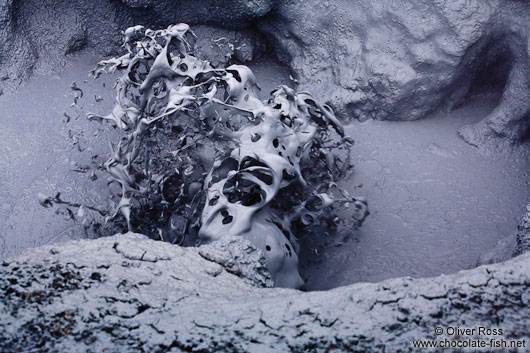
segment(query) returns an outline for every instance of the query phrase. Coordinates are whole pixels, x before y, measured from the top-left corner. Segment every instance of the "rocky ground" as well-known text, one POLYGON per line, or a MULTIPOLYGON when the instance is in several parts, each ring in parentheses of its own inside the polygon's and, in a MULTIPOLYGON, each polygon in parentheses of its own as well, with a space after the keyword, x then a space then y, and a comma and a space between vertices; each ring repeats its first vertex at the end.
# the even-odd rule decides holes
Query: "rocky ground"
MULTIPOLYGON (((413 339, 456 339, 447 335, 435 336, 434 328, 453 326, 476 328, 480 326, 503 329, 502 339, 526 339, 530 328, 530 276, 528 270, 530 255, 524 254, 502 264, 488 265, 450 275, 427 279, 398 278, 374 284, 361 283, 323 292, 308 292, 265 287, 271 285, 262 254, 240 238, 228 239, 200 248, 182 248, 150 240, 134 233, 88 241, 84 240, 30 250, 0 266, 0 350, 5 351, 171 352, 310 352, 413 351, 413 339)), ((495 336, 476 335, 472 338, 490 339, 495 336)))
POLYGON ((530 251, 530 203, 526 208, 526 212, 523 217, 518 227, 518 231, 516 235, 516 245, 514 255, 519 255, 524 253, 530 251))

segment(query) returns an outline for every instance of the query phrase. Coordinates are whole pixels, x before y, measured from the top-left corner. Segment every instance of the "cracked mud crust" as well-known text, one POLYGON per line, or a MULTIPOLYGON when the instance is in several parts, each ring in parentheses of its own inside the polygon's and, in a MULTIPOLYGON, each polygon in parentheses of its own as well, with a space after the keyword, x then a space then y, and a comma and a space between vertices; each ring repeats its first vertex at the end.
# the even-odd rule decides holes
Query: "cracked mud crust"
POLYGON ((182 248, 129 233, 95 240, 80 241, 28 250, 22 255, 0 265, 0 351, 37 350, 50 351, 163 352, 255 351, 266 352, 293 351, 364 351, 369 350, 412 351, 412 339, 435 339, 434 330, 436 326, 482 326, 503 328, 505 339, 524 339, 530 330, 530 272, 530 254, 524 254, 502 264, 488 265, 450 275, 426 279, 398 278, 374 284, 361 283, 323 292, 306 293, 294 290, 260 287, 268 284, 270 279, 259 265, 253 269, 245 266, 246 253, 255 258, 255 248, 240 239, 229 239, 231 249, 241 248, 244 252, 233 260, 227 260, 226 246, 213 244, 206 248, 182 248), (232 272, 245 273, 245 280, 232 272), (233 271, 238 266, 246 270, 233 271))

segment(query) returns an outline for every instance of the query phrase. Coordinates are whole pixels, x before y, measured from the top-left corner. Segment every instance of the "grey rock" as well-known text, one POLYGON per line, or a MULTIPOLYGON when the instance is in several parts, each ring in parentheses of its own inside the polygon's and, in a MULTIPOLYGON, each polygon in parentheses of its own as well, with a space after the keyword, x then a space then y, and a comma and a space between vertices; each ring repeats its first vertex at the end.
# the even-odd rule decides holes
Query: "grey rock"
POLYGON ((422 118, 441 108, 450 109, 462 103, 477 86, 494 84, 502 96, 496 109, 481 122, 461 129, 460 135, 474 146, 494 146, 498 141, 519 142, 527 136, 530 111, 530 61, 529 57, 530 3, 522 1, 477 0, 437 1, 420 0, 372 1, 326 1, 312 0, 297 2, 284 0, 224 1, 123 0, 115 2, 100 0, 88 2, 77 0, 29 0, 25 1, 1 0, 0 8, 0 69, 11 78, 6 85, 12 84, 36 71, 48 72, 64 64, 64 55, 84 49, 104 55, 114 54, 121 44, 121 30, 136 24, 154 28, 180 22, 211 25, 234 29, 227 37, 236 46, 215 49, 214 61, 221 63, 229 56, 243 62, 254 60, 264 49, 264 38, 257 33, 256 28, 270 41, 280 59, 291 67, 301 87, 326 98, 344 119, 370 119, 412 120, 422 118))
POLYGON ((445 276, 423 279, 399 278, 377 283, 360 283, 324 292, 306 293, 289 289, 257 287, 230 272, 223 249, 250 249, 233 238, 218 248, 182 248, 134 234, 127 234, 93 240, 86 240, 28 250, 20 256, 0 264, 0 350, 5 351, 29 351, 38 347, 42 351, 102 351, 111 352, 174 351, 274 352, 293 351, 338 352, 349 351, 413 351, 412 339, 452 339, 447 335, 435 336, 434 328, 452 326, 475 328, 479 326, 503 328, 503 339, 524 339, 530 330, 530 287, 530 254, 525 254, 501 264, 489 265, 445 276))
POLYGON ((137 12, 133 14, 143 25, 145 20, 156 21, 151 23, 168 24, 184 22, 191 24, 197 24, 201 23, 233 28, 240 28, 245 27, 254 20, 266 15, 274 6, 277 0, 255 0, 251 1, 241 0, 228 0, 224 1, 208 0, 185 1, 163 0, 121 0, 123 3, 132 8, 145 8, 146 11, 137 12))
POLYGON ((497 243, 495 247, 481 256, 477 265, 497 263, 501 262, 530 251, 530 204, 528 204, 524 213, 517 227, 517 231, 502 239, 497 243))
POLYGON ((273 287, 274 283, 270 274, 267 269, 267 265, 264 255, 260 250, 253 246, 251 242, 239 237, 229 236, 225 236, 214 242, 200 246, 197 253, 203 258, 209 261, 219 264, 228 272, 234 274, 247 281, 252 285, 259 287, 273 287))
POLYGON ((2 78, 7 77, 18 78, 27 76, 32 72, 36 59, 36 54, 26 39, 24 34, 18 29, 15 14, 15 7, 12 0, 0 0, 0 39, 0 70, 2 73, 2 78))
POLYGON ((0 21, 0 35, 3 39, 0 43, 0 56, 1 68, 10 78, 6 84, 16 85, 16 79, 25 78, 34 72, 47 73, 63 66, 66 62, 64 55, 89 47, 93 51, 104 55, 116 50, 121 43, 121 35, 122 23, 133 20, 120 13, 119 8, 110 2, 98 0, 93 2, 59 0, 55 1, 48 0, 42 1, 33 0, 12 2, 8 0, 6 4, 0 11, 4 15, 0 21))
POLYGON ((462 103, 476 85, 495 83, 503 93, 498 107, 479 124, 462 129, 461 134, 471 144, 480 145, 490 138, 499 137, 512 142, 520 141, 527 132, 530 107, 530 61, 527 51, 530 23, 530 6, 529 2, 488 0, 428 1, 405 0, 391 1, 327 1, 311 0, 302 2, 281 1, 272 15, 262 21, 259 28, 270 36, 281 59, 293 69, 302 88, 326 97, 332 105, 346 119, 367 119, 412 120, 422 118, 440 108, 449 109, 462 103))
MULTIPOLYGON (((265 15, 274 7, 275 0, 263 0, 249 1, 233 0, 220 2, 211 0, 190 1, 156 0, 128 0, 118 1, 96 0, 88 2, 80 0, 28 0, 22 1, 0 0, 0 72, 4 72, 11 78, 6 85, 16 86, 18 78, 26 78, 35 72, 48 73, 56 70, 66 63, 64 55, 85 49, 100 55, 111 55, 117 53, 122 42, 121 31, 130 26, 141 24, 149 28, 156 28, 182 22, 193 24, 206 24, 234 28, 243 28, 256 19, 265 15)), ((232 54, 249 61, 257 48, 249 45, 241 50, 237 50, 232 54)), ((248 36, 243 32, 242 37, 248 36)))
POLYGON ((132 8, 147 8, 153 4, 153 0, 122 0, 123 3, 132 8))
POLYGON ((523 216, 518 226, 518 230, 516 236, 516 247, 513 255, 516 256, 530 251, 530 204, 528 204, 526 208, 526 212, 523 216))
POLYGON ((248 63, 261 57, 266 53, 268 49, 266 41, 260 34, 255 31, 247 29, 237 30, 232 30, 216 27, 201 25, 192 27, 193 32, 197 35, 196 48, 197 55, 210 61, 216 67, 227 66, 235 61, 242 63, 248 63))

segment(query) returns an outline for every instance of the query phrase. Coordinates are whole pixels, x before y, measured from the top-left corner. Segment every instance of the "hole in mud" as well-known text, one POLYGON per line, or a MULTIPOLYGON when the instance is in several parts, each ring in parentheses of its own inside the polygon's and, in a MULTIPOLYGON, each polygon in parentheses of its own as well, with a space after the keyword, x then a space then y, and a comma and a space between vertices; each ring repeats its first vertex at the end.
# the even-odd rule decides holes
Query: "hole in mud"
MULTIPOLYGON (((506 40, 502 38, 490 38, 488 44, 479 49, 471 49, 468 57, 463 60, 460 70, 460 74, 453 84, 447 88, 446 107, 450 109, 457 108, 464 105, 470 100, 487 98, 495 105, 499 104, 504 90, 506 86, 515 60, 506 40)), ((481 46, 477 43, 477 47, 481 46)))
POLYGON ((217 204, 219 197, 217 194, 216 196, 211 199, 210 198, 209 205, 212 206, 213 206, 217 204))
POLYGON ((181 63, 180 65, 179 63, 178 69, 183 72, 184 72, 188 71, 188 67, 185 63, 181 63))
POLYGON ((212 174, 212 182, 213 184, 227 177, 227 176, 229 172, 237 169, 238 167, 238 161, 233 158, 229 157, 224 160, 223 161, 214 171, 212 174))
POLYGON ((245 206, 252 206, 260 203, 264 198, 265 193, 263 191, 258 185, 251 181, 245 179, 243 173, 238 173, 233 177, 228 180, 225 184, 223 188, 223 193, 227 198, 230 203, 240 203, 245 206))
POLYGON ((232 222, 233 218, 233 216, 229 215, 225 217, 224 217, 222 221, 222 224, 226 225, 232 222))

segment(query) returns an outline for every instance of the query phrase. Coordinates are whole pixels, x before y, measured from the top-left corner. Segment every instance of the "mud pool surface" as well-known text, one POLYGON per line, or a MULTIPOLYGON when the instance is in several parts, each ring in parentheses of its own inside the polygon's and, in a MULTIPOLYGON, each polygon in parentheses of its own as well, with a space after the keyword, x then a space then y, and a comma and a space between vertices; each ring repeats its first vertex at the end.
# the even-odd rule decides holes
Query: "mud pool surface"
MULTIPOLYGON (((354 195, 367 196, 371 212, 362 229, 324 240, 319 247, 306 247, 305 252, 313 254, 303 263, 302 272, 308 280, 307 290, 325 289, 360 281, 375 281, 398 276, 433 276, 473 267, 481 254, 493 248, 497 242, 512 233, 529 198, 527 173, 530 162, 523 149, 485 157, 458 137, 457 130, 463 125, 480 120, 494 108, 496 101, 494 95, 471 98, 464 106, 448 114, 442 113, 425 120, 413 122, 354 122, 346 131, 356 142, 353 153, 356 168, 353 178, 342 184, 354 195)), ((113 97, 111 75, 94 81, 86 75, 99 58, 84 55, 74 58, 64 71, 55 75, 35 77, 15 93, 5 93, 0 99, 0 259, 17 254, 24 248, 83 237, 82 227, 38 204, 36 196, 39 192, 50 195, 59 190, 68 199, 96 205, 104 198, 104 182, 100 175, 94 184, 89 174, 80 172, 82 165, 88 165, 93 154, 105 155, 108 151, 108 138, 114 131, 95 122, 88 122, 83 114, 89 111, 103 113, 109 111, 113 97), (78 103, 84 109, 70 107, 74 96, 69 86, 74 80, 84 89, 84 96, 78 103), (72 118, 67 124, 64 111, 72 118), (101 95, 102 101, 96 102, 95 95, 101 95)), ((264 96, 279 83, 289 84, 289 72, 281 66, 264 61, 251 66, 258 77, 264 96)))
POLYGON ((363 123, 355 122, 347 128, 347 134, 356 141, 353 151, 355 170, 352 180, 342 183, 352 194, 365 196, 368 200, 371 214, 359 230, 324 242, 325 247, 316 249, 319 255, 312 258, 303 268, 308 279, 307 288, 313 290, 327 289, 360 281, 376 282, 387 278, 403 276, 428 277, 474 267, 482 254, 494 248, 497 242, 511 235, 516 229, 521 213, 529 199, 529 145, 510 151, 484 156, 458 136, 457 130, 462 126, 478 121, 494 109, 498 98, 493 94, 473 97, 461 107, 449 113, 439 113, 425 120, 411 122, 367 121, 363 123))
POLYGON ((36 197, 39 192, 51 197, 59 190, 65 199, 96 205, 102 201, 104 182, 101 177, 93 183, 89 174, 80 172, 85 165, 90 165, 92 154, 105 154, 109 153, 108 137, 112 130, 97 123, 87 121, 84 113, 89 111, 104 112, 112 107, 111 92, 113 80, 110 76, 97 81, 88 78, 89 69, 97 62, 97 57, 81 56, 69 63, 63 72, 47 76, 35 76, 14 93, 7 93, 0 97, 0 258, 5 258, 19 253, 23 248, 84 237, 83 227, 70 221, 66 215, 56 215, 53 210, 41 207, 36 197), (74 95, 70 87, 73 81, 83 88, 84 95, 78 103, 84 110, 71 107, 74 95), (102 95, 103 100, 97 103, 95 95, 102 95), (72 118, 68 123, 64 112, 72 118))

